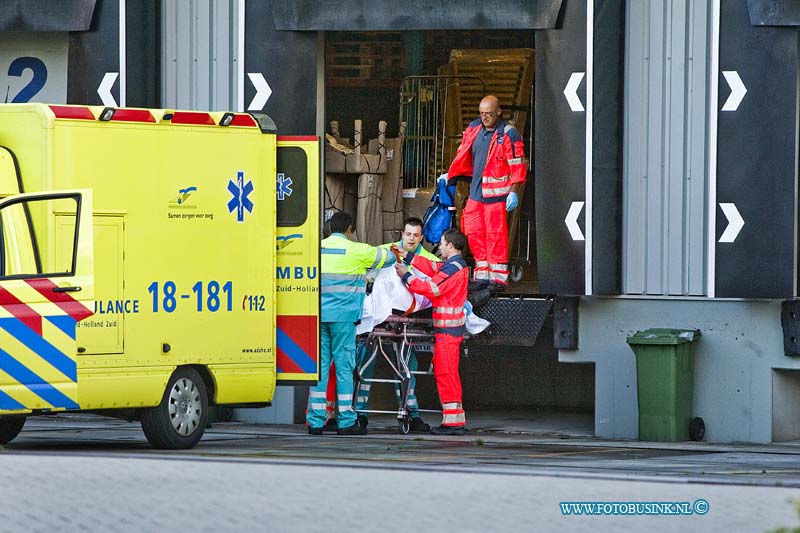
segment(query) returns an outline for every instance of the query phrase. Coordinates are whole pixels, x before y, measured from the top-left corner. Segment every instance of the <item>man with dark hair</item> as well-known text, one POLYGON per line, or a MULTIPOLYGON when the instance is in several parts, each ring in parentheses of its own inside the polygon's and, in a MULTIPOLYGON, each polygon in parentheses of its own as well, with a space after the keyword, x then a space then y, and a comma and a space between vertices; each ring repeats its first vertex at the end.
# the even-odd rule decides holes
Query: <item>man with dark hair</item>
MULTIPOLYGON (((381 245, 381 248, 389 249, 393 246, 421 256, 433 262, 438 262, 439 258, 431 253, 422 246, 423 230, 423 221, 417 217, 409 217, 404 222, 403 230, 400 241, 381 245)), ((419 412, 419 407, 415 392, 416 380, 414 373, 418 368, 418 361, 415 353, 412 349, 408 361, 408 366, 411 373, 409 392, 406 403, 408 407, 408 413, 411 419, 410 426, 410 432, 426 432, 430 431, 430 426, 421 419, 419 412)), ((364 427, 368 424, 367 414, 360 413, 368 408, 368 402, 371 386, 369 381, 364 381, 359 384, 359 388, 356 392, 356 406, 358 424, 364 427)), ((374 377, 375 359, 370 365, 362 369, 362 378, 368 380, 374 377)), ((360 346, 358 350, 362 356, 368 357, 368 351, 365 346, 360 346)), ((395 392, 399 404, 401 399, 400 387, 396 385, 395 392)), ((363 364, 363 360, 358 363, 363 364)))
POLYGON ((360 319, 366 291, 365 273, 368 269, 391 265, 396 261, 394 255, 386 250, 351 241, 353 220, 351 215, 343 212, 334 213, 328 223, 332 235, 321 241, 321 260, 320 379, 317 385, 310 389, 307 416, 308 430, 310 434, 320 435, 325 421, 327 383, 332 362, 335 368, 338 409, 338 435, 364 435, 367 429, 357 426, 353 404, 356 332, 356 324, 360 319))
MULTIPOLYGON (((401 236, 401 240, 395 244, 409 251, 423 256, 433 261, 439 261, 438 257, 431 253, 422 246, 423 234, 423 222, 420 218, 411 216, 405 219, 401 236)), ((386 248, 390 248, 391 242, 382 246, 386 248)))
POLYGON ((469 239, 470 250, 475 260, 474 281, 476 289, 489 286, 490 290, 503 290, 507 284, 508 274, 508 231, 506 214, 517 207, 520 186, 525 182, 527 169, 524 158, 522 137, 514 127, 504 121, 499 101, 496 96, 488 95, 482 99, 479 105, 480 116, 469 125, 463 134, 461 143, 447 174, 443 174, 439 179, 448 179, 449 183, 461 179, 470 180, 470 194, 461 216, 462 229, 469 239))
POLYGON ((411 292, 427 297, 432 302, 435 340, 433 364, 436 383, 443 410, 443 420, 441 425, 432 429, 432 433, 439 435, 464 435, 466 424, 462 401, 462 388, 458 370, 461 345, 465 328, 464 304, 466 300, 469 272, 465 261, 461 254, 466 245, 466 236, 458 229, 450 229, 442 235, 439 246, 443 262, 433 262, 419 255, 394 246, 393 250, 403 258, 403 264, 397 263, 395 267, 397 273, 411 292), (416 276, 409 270, 408 264, 431 278, 426 280, 416 276))

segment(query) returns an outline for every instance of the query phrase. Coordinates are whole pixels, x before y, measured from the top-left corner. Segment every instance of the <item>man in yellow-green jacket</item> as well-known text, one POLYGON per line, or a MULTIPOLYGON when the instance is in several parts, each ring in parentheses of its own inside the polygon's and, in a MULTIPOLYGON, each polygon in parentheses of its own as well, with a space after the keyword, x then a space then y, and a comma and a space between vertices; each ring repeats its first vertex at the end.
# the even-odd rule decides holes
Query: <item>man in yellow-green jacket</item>
POLYGON ((351 241, 353 219, 348 213, 338 212, 331 217, 329 224, 331 235, 321 242, 321 311, 320 332, 321 344, 320 367, 320 382, 310 390, 307 414, 308 432, 319 436, 325 423, 326 393, 329 371, 333 362, 336 375, 336 389, 338 409, 338 435, 366 435, 366 429, 357 425, 353 404, 356 333, 356 323, 360 320, 366 291, 366 270, 392 265, 396 259, 389 250, 351 241))

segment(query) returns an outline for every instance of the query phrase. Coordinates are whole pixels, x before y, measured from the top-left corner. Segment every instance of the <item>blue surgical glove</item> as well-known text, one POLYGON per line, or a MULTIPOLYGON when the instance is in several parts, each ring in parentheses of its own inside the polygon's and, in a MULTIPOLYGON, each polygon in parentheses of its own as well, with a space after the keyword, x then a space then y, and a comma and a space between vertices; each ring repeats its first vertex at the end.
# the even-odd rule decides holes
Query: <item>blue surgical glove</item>
POLYGON ((513 192, 509 192, 506 201, 506 208, 507 212, 511 212, 517 207, 518 203, 518 197, 517 193, 513 192))

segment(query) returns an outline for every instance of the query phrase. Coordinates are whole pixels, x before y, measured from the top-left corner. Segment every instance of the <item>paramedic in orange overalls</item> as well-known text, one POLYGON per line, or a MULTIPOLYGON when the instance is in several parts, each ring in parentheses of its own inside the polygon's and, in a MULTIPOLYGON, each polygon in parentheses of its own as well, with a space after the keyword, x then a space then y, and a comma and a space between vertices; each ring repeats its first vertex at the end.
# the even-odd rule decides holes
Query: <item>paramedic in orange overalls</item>
POLYGON ((459 179, 470 179, 470 194, 461 216, 462 231, 467 235, 470 249, 475 261, 473 289, 488 288, 493 291, 502 291, 508 283, 508 231, 506 214, 517 207, 519 188, 525 182, 527 169, 524 158, 522 138, 517 130, 503 120, 499 100, 490 95, 483 98, 479 106, 480 117, 474 120, 463 133, 461 144, 447 174, 440 177, 453 184, 459 179))
POLYGON ((403 260, 403 264, 396 263, 395 268, 410 292, 424 296, 432 301, 432 312, 435 340, 433 361, 434 375, 443 411, 442 425, 431 429, 431 433, 439 435, 464 435, 466 428, 465 415, 462 404, 462 387, 458 371, 461 344, 465 330, 465 316, 464 306, 467 296, 469 270, 461 252, 466 246, 466 236, 458 229, 450 229, 443 234, 439 245, 442 261, 436 262, 393 245, 393 249, 403 260), (424 279, 415 276, 406 265, 411 265, 431 279, 424 279))

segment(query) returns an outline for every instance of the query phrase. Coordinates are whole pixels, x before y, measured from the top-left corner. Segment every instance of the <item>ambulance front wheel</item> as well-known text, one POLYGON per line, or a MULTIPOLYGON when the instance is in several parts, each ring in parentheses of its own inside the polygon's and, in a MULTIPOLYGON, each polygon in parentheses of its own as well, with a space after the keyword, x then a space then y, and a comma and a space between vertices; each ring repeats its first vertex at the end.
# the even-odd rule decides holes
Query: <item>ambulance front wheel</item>
POLYGON ((26 416, 22 415, 12 415, 10 416, 0 416, 0 444, 6 444, 13 440, 21 432, 26 420, 26 416))
POLYGON ((187 367, 177 369, 170 378, 160 404, 155 407, 144 410, 140 421, 147 440, 156 448, 165 449, 190 449, 198 443, 204 433, 208 416, 208 401, 206 387, 200 375, 195 369, 187 367))

